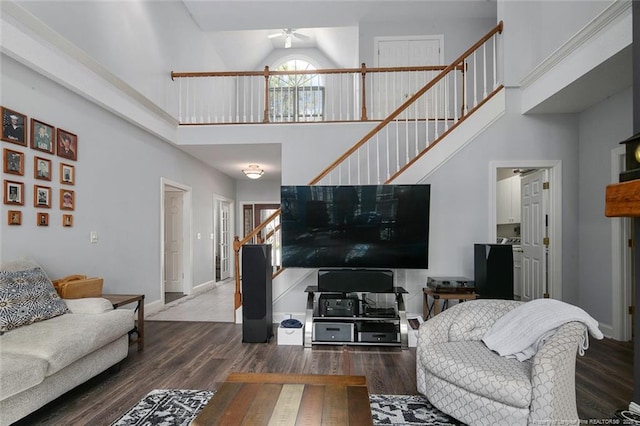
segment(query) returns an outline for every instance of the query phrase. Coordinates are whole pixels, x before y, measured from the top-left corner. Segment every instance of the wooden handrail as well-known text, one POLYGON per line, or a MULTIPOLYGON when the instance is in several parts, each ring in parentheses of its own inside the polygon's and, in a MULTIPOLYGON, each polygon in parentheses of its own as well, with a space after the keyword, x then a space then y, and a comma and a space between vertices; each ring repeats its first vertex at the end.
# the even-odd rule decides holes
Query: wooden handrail
POLYGON ((356 68, 328 69, 306 70, 276 71, 271 71, 266 66, 264 71, 230 71, 208 72, 171 72, 171 79, 182 78, 226 77, 261 77, 267 75, 273 76, 282 75, 314 75, 323 74, 370 73, 397 72, 439 71, 441 71, 447 67, 443 65, 437 65, 435 66, 385 67, 370 68, 366 67, 356 68))

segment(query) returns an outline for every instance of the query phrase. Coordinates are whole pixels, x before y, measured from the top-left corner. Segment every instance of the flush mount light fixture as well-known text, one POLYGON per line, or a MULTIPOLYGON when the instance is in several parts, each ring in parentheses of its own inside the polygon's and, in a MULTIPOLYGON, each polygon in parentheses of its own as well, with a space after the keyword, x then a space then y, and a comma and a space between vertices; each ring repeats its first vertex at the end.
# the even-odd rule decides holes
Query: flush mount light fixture
POLYGON ((264 169, 260 169, 258 165, 249 165, 247 169, 242 170, 243 172, 248 178, 253 179, 257 179, 261 177, 264 173, 264 169))

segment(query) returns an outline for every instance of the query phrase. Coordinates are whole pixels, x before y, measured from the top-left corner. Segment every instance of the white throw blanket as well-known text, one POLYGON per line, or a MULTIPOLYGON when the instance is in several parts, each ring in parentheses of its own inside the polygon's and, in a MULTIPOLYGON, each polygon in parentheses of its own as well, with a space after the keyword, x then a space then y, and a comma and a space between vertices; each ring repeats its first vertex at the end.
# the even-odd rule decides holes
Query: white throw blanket
POLYGON ((588 331, 595 339, 602 339, 603 335, 599 329, 597 321, 580 308, 554 299, 536 299, 521 305, 510 311, 498 320, 482 339, 488 348, 496 352, 500 355, 524 361, 534 356, 547 339, 554 334, 557 329, 564 324, 574 321, 582 322, 588 327, 580 348, 580 354, 583 355, 588 346, 588 331))

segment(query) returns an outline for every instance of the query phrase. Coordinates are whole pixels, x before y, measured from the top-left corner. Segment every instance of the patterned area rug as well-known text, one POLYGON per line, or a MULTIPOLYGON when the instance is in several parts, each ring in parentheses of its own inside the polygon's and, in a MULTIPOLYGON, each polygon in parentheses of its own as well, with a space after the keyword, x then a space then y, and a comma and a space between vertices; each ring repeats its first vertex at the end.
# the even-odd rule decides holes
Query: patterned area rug
MULTIPOLYGON (((207 391, 172 389, 161 389, 152 391, 147 395, 131 409, 112 424, 112 426, 188 426, 190 422, 200 412, 215 392, 207 391)), ((374 425, 461 425, 463 424, 441 412, 431 405, 426 398, 418 395, 374 395, 370 397, 374 425)))

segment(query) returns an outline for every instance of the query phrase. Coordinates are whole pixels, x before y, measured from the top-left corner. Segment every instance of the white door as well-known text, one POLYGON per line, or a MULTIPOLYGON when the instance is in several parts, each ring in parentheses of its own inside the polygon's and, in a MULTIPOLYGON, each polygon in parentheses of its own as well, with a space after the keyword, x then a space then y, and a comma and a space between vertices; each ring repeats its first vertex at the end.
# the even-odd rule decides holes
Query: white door
POLYGON ((183 242, 182 227, 183 195, 182 191, 165 191, 164 223, 165 269, 165 292, 183 292, 183 242))
POLYGON ((221 201, 219 204, 219 228, 220 232, 219 241, 220 271, 220 279, 223 280, 230 277, 231 263, 231 255, 232 245, 230 229, 230 206, 228 202, 221 201))
MULTIPOLYGON (((403 39, 377 39, 377 67, 396 67, 442 65, 442 52, 441 45, 442 37, 438 36, 426 37, 403 39)), ((377 73, 373 75, 376 80, 375 86, 377 90, 375 97, 376 103, 375 118, 382 119, 389 115, 412 95, 437 75, 433 70, 421 72, 377 73)), ((424 102, 415 106, 422 109, 417 113, 424 113, 424 102)), ((411 107, 403 116, 409 114, 410 117, 414 117, 416 113, 412 113, 411 107)))
POLYGON ((547 198, 545 187, 547 180, 547 169, 541 169, 521 177, 521 192, 522 200, 521 223, 521 235, 522 257, 521 269, 522 273, 522 300, 525 301, 545 297, 547 284, 547 266, 548 244, 545 237, 549 234, 546 225, 548 221, 547 198))

